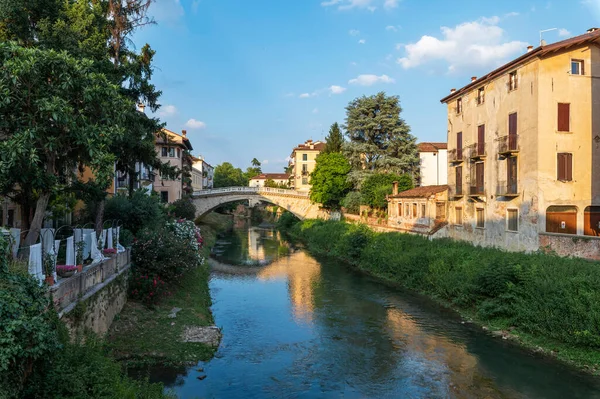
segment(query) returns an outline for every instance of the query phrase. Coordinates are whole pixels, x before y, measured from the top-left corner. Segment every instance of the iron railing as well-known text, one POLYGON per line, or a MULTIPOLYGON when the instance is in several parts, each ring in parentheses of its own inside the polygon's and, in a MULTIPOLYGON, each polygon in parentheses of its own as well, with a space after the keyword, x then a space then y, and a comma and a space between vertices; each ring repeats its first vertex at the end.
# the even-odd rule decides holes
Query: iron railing
POLYGON ((463 149, 452 149, 448 151, 448 158, 450 162, 455 163, 463 162, 464 158, 463 149))
POLYGON ((514 153, 519 152, 519 144, 518 135, 508 135, 499 138, 498 152, 500 155, 514 153))
POLYGON ((486 156, 485 146, 485 142, 478 142, 473 144, 468 147, 469 157, 471 159, 481 158, 486 156))
POLYGON ((516 181, 512 181, 508 182, 504 181, 499 181, 496 188, 496 195, 499 196, 517 196, 518 194, 518 186, 516 181))

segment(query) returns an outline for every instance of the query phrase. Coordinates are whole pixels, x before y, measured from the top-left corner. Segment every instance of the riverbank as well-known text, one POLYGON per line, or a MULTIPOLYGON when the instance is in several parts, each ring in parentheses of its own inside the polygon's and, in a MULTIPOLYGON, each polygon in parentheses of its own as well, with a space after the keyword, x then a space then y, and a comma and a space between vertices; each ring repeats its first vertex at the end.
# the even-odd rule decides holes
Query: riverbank
POLYGON ((547 355, 593 374, 599 374, 600 363, 600 264, 579 259, 567 259, 545 254, 510 253, 495 249, 475 247, 467 243, 444 240, 430 241, 421 237, 399 233, 374 233, 367 226, 343 223, 308 220, 287 227, 285 231, 294 239, 302 241, 313 254, 335 258, 383 281, 422 293, 459 312, 469 322, 477 323, 494 335, 547 355))
MULTIPOLYGON (((180 365, 195 364, 199 361, 209 360, 214 354, 216 347, 197 342, 184 342, 183 335, 189 327, 205 327, 213 325, 214 321, 210 310, 211 300, 208 284, 209 274, 209 263, 205 261, 203 265, 188 271, 172 294, 152 309, 138 302, 129 301, 114 323, 107 337, 107 346, 114 357, 130 366, 142 366, 159 364, 176 366, 180 365)), ((199 221, 204 242, 202 250, 204 259, 208 259, 218 233, 231 227, 232 217, 220 214, 212 213, 199 221)))

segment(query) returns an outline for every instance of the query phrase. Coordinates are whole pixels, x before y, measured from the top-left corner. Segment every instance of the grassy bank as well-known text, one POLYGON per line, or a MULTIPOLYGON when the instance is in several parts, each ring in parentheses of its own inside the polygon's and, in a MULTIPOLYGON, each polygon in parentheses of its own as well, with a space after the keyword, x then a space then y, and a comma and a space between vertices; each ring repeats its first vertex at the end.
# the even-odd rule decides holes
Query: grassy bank
MULTIPOLYGON (((211 302, 208 284, 209 270, 207 261, 202 266, 188 271, 181 281, 174 289, 171 296, 167 297, 152 309, 136 301, 129 301, 113 324, 107 338, 108 347, 114 357, 132 366, 158 364, 178 365, 194 363, 212 358, 215 349, 201 343, 186 343, 181 341, 182 332, 189 326, 206 326, 214 324, 210 310, 211 302), (174 319, 168 317, 173 308, 181 308, 174 319)), ((210 214, 200 222, 204 242, 203 255, 207 258, 219 232, 230 227, 231 217, 218 214, 210 214)))
POLYGON ((418 236, 399 233, 374 233, 365 226, 334 222, 309 220, 295 224, 287 223, 286 231, 291 237, 304 242, 310 252, 339 259, 365 272, 384 280, 427 295, 451 307, 500 336, 514 341, 596 374, 600 368, 600 264, 580 259, 567 259, 545 254, 511 253, 496 249, 475 247, 467 243, 445 240, 430 241, 418 236))

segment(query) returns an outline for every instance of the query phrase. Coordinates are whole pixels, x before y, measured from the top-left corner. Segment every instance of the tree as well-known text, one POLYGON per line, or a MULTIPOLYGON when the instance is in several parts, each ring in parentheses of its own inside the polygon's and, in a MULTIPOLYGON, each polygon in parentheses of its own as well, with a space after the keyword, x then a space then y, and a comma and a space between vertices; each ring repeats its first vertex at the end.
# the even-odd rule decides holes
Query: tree
POLYGON ((386 173, 384 174, 377 173, 371 175, 366 178, 361 187, 361 197, 363 205, 368 205, 374 208, 383 209, 387 209, 387 202, 386 195, 392 194, 393 182, 397 181, 399 192, 413 188, 413 182, 411 177, 407 174, 399 175, 386 173))
POLYGON ((343 154, 335 152, 333 153, 322 153, 317 156, 316 161, 316 165, 311 175, 311 186, 310 197, 311 201, 322 204, 325 209, 339 209, 341 202, 353 186, 348 181, 348 174, 351 169, 349 162, 343 154))
POLYGON ((419 162, 416 144, 416 138, 410 134, 410 128, 400 116, 402 110, 398 96, 386 96, 383 91, 375 95, 367 97, 363 96, 352 101, 346 108, 347 114, 345 128, 346 134, 350 141, 343 145, 343 152, 350 161, 353 168, 350 177, 354 184, 359 186, 368 175, 376 172, 395 173, 408 173, 413 175, 417 174, 419 162))
POLYGON ((240 168, 235 168, 232 164, 228 162, 224 162, 216 167, 214 173, 214 188, 226 187, 243 186, 248 186, 248 180, 246 176, 240 168))
POLYGON ((247 180, 249 180, 256 176, 262 174, 261 163, 256 159, 258 158, 253 158, 251 162, 251 167, 246 168, 245 176, 247 180))
POLYGON ((273 188, 277 188, 288 189, 289 187, 289 183, 278 183, 273 180, 273 179, 270 178, 265 180, 264 187, 273 188))
POLYGON ((328 136, 326 138, 326 144, 325 148, 323 152, 326 153, 338 152, 342 152, 342 145, 344 141, 343 135, 340 130, 339 126, 337 122, 331 125, 328 136))
POLYGON ((27 246, 33 244, 37 239, 51 194, 73 178, 78 165, 88 165, 93 171, 99 183, 108 186, 113 176, 114 155, 109 151, 111 143, 123 134, 123 120, 122 109, 135 106, 120 94, 120 87, 111 83, 104 75, 93 72, 93 62, 76 60, 65 53, 17 46, 13 43, 2 43, 0 47, 0 86, 2 93, 0 104, 0 192, 17 192, 24 182, 37 195, 35 212, 26 241, 27 246))

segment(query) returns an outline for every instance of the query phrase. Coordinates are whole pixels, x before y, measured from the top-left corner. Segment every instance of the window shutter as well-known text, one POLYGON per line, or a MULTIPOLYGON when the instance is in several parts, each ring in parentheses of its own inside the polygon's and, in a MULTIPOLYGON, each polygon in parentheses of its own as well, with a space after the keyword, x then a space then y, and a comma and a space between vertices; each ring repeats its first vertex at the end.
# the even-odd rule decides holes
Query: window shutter
POLYGON ((517 133, 517 113, 513 113, 509 115, 509 134, 512 135, 516 135, 517 133))
POLYGON ((557 155, 557 179, 560 180, 564 180, 564 154, 560 153, 558 154, 557 155))
POLYGON ((565 180, 569 181, 573 181, 572 174, 572 154, 568 153, 569 154, 564 154, 565 158, 565 180))
POLYGON ((564 132, 570 132, 570 104, 564 103, 558 103, 558 122, 557 126, 559 131, 564 132))

